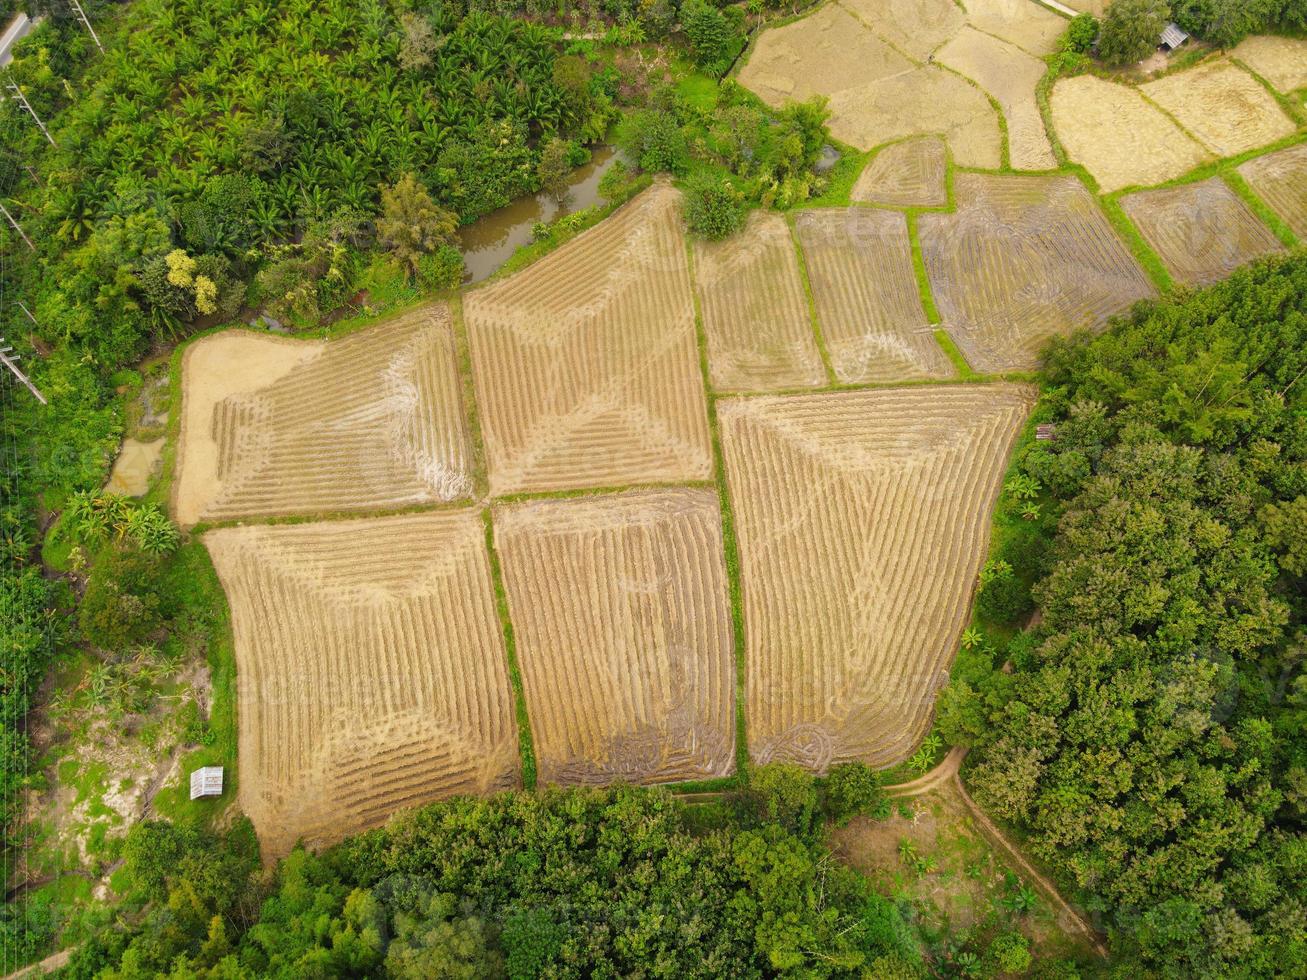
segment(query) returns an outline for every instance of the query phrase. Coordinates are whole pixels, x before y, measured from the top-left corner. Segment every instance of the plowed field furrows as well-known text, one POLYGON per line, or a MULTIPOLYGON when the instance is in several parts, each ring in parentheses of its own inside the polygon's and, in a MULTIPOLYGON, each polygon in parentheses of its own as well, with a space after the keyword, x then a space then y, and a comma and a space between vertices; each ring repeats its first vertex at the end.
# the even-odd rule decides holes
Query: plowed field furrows
POLYGON ((742 398, 718 401, 727 478, 737 524, 745 623, 749 746, 753 762, 794 761, 822 772, 835 763, 858 759, 885 767, 907 757, 928 726, 936 691, 944 682, 966 618, 972 589, 986 552, 991 514, 1011 448, 1034 401, 1034 390, 1014 385, 947 386, 742 398))
POLYGON ((1307 40, 1294 38, 1267 36, 1255 36, 1244 40, 1232 53, 1233 57, 1245 64, 1279 91, 1286 94, 1307 87, 1307 40))
POLYGON ((732 633, 717 495, 708 489, 673 489, 514 504, 495 510, 495 547, 500 555, 541 779, 553 783, 592 784, 619 781, 656 783, 721 776, 731 772, 734 756, 734 669, 732 633))
POLYGON ((185 353, 183 418, 178 455, 180 467, 174 501, 177 519, 183 524, 258 516, 314 514, 382 509, 450 501, 470 494, 468 445, 448 307, 439 304, 416 309, 395 319, 322 345, 276 340, 240 331, 226 332, 198 341, 185 353))
POLYGON ((795 222, 807 266, 818 318, 837 378, 843 382, 880 382, 950 376, 954 368, 935 340, 922 305, 912 259, 906 217, 899 212, 857 207, 799 212, 795 222))
POLYGON ((786 220, 775 212, 753 211, 744 230, 723 242, 697 244, 694 265, 708 346, 711 380, 716 389, 754 391, 822 385, 827 380, 814 334, 793 241, 786 220))
POLYGON ((1301 240, 1307 241, 1307 144, 1301 144, 1246 162, 1238 171, 1262 200, 1273 209, 1301 240))
POLYGON ((1284 250, 1278 238, 1218 176, 1198 183, 1134 193, 1121 198, 1121 205, 1177 280, 1191 286, 1209 284, 1225 278, 1237 268, 1263 255, 1284 250))
POLYGON ((466 294, 464 306, 476 388, 486 439, 492 494, 708 479, 712 460, 696 333, 694 303, 677 191, 659 183, 609 218, 516 275, 466 294))
POLYGON ((1083 185, 1074 177, 965 174, 958 174, 955 181, 957 212, 921 214, 919 228, 923 256, 937 306, 946 327, 973 367, 986 372, 1036 367, 1040 349, 1050 337, 1104 324, 1109 317, 1154 294, 1151 283, 1083 185))
POLYGON ((1053 125, 1070 159, 1085 165, 1105 193, 1129 187, 1163 183, 1185 174, 1211 158, 1207 153, 1156 106, 1150 104, 1135 88, 1086 75, 1058 80, 1050 96, 1053 125))
POLYGON ((1176 73, 1142 85, 1140 91, 1170 113, 1209 150, 1219 156, 1229 156, 1267 145, 1293 132, 1295 127, 1273 96, 1247 72, 1224 59, 1176 73))
POLYGON ((937 136, 910 139, 887 146, 878 152, 859 177, 850 194, 850 200, 898 207, 929 206, 944 206, 947 202, 946 176, 947 160, 947 145, 937 136))
POLYGON ((252 818, 267 856, 284 855, 298 838, 322 846, 381 822, 398 809, 459 793, 490 793, 518 784, 519 757, 512 696, 481 519, 473 510, 292 525, 255 525, 209 531, 204 537, 231 605, 237 664, 241 809, 252 818))
MULTIPOLYGON (((1048 170, 1057 166, 1036 99, 1036 87, 1047 71, 1046 64, 1012 44, 968 27, 942 48, 935 57, 938 62, 973 80, 997 99, 1007 120, 1011 167, 1023 170, 1048 170)), ((1028 9, 1040 9, 1029 0, 1015 0, 1028 9)))

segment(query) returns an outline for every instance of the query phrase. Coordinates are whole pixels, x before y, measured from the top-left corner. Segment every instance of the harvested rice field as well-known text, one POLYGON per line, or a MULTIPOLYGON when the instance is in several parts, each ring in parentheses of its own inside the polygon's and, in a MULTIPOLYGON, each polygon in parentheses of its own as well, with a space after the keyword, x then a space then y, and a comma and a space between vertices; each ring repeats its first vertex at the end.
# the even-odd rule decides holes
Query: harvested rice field
POLYGON ((593 784, 617 781, 656 783, 723 776, 733 770, 735 676, 732 628, 716 491, 684 488, 520 503, 497 508, 493 517, 495 545, 501 560, 541 780, 554 783, 593 784))
MULTIPOLYGON (((976 82, 998 100, 1007 122, 1011 167, 1021 170, 1042 170, 1056 168, 1056 162, 1036 99, 1036 87, 1048 69, 1043 62, 1009 43, 969 27, 961 32, 938 52, 937 61, 976 82)), ((1038 10, 1030 0, 1017 0, 1024 5, 1038 10)))
POLYGON ((966 14, 954 0, 842 0, 842 4, 880 37, 917 62, 925 62, 932 53, 956 34, 966 22, 966 14))
POLYGON ((1217 157, 1231 156, 1272 143, 1294 132, 1295 125, 1285 114, 1274 97, 1253 76, 1224 58, 1141 85, 1141 91, 1170 114, 1202 144, 1217 157))
POLYGON ((721 390, 755 391, 822 385, 827 378, 816 343, 794 243, 784 217, 775 212, 753 211, 744 230, 721 242, 705 242, 695 246, 694 267, 708 348, 710 375, 714 387, 721 390))
POLYGON ((1087 75, 1058 80, 1050 96, 1053 125, 1070 159, 1085 166, 1106 194, 1127 187, 1160 184, 1183 175, 1210 159, 1210 155, 1158 108, 1148 103, 1136 89, 1087 75))
POLYGON ((678 192, 660 182, 606 220, 515 275, 467 293, 464 306, 477 397, 484 428, 491 494, 702 480, 711 475, 712 457, 696 333, 694 304, 678 192))
POLYGON ((852 201, 899 207, 943 206, 947 204, 947 146, 939 137, 923 137, 910 139, 884 147, 873 157, 857 180, 850 194, 852 201))
POLYGON ((188 347, 183 360, 184 400, 173 503, 176 519, 184 525, 256 516, 320 514, 341 511, 367 511, 447 502, 470 494, 469 453, 449 310, 444 304, 431 304, 379 325, 325 343, 296 341, 236 330, 205 337, 188 347))
POLYGON ((953 367, 934 337, 923 307, 913 264, 906 217, 900 212, 860 207, 845 209, 827 209, 799 212, 795 224, 807 267, 819 323, 837 379, 843 382, 883 382, 951 376, 953 367))
POLYGON ((519 784, 519 746, 500 621, 497 614, 482 520, 473 510, 372 519, 274 526, 258 525, 212 530, 203 536, 230 602, 237 664, 241 809, 253 820, 267 858, 286 854, 298 838, 318 847, 382 822, 397 809, 460 793, 488 793, 519 784))
POLYGON ((1298 238, 1307 241, 1307 143, 1250 160, 1237 170, 1253 190, 1291 229, 1298 238))
POLYGON ((1307 40, 1294 38, 1267 36, 1254 36, 1243 41, 1232 53, 1232 57, 1247 66, 1267 81, 1277 90, 1286 94, 1307 87, 1307 40))
POLYGON ((973 367, 984 372, 1035 368, 1039 351, 1050 337, 1102 326, 1110 316, 1155 293, 1146 276, 1085 187, 1075 177, 1022 175, 1007 176, 964 173, 955 177, 956 212, 921 214, 919 228, 923 259, 943 323, 973 367))
POLYGON ((1041 6, 1033 0, 965 0, 964 4, 968 12, 968 21, 977 29, 987 34, 994 35, 1040 58, 1057 51, 1059 42, 1067 27, 1067 21, 1057 14, 1041 6))
POLYGON ((862 760, 874 766, 889 766, 909 755, 928 727, 935 694, 944 681, 967 615, 972 587, 986 553, 990 514, 1012 446, 1034 401, 1034 389, 1011 385, 951 385, 804 395, 742 397, 718 402, 727 478, 737 524, 746 635, 746 695, 750 756, 754 762, 793 761, 822 772, 839 761, 862 760))
POLYGON ((1135 193, 1121 198, 1121 205, 1177 281, 1190 286, 1206 285, 1225 278, 1237 268, 1269 253, 1281 251, 1283 247, 1276 236, 1218 176, 1202 182, 1135 193))

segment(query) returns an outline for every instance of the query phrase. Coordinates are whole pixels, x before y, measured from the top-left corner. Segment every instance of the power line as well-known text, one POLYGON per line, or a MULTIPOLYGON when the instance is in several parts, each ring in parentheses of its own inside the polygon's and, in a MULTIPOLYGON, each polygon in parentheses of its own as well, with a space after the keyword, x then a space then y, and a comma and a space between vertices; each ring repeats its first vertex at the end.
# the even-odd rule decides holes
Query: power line
POLYGON ((30 250, 35 251, 34 245, 8 210, 1 202, 0 205, 0 211, 15 231, 27 245, 30 250))
POLYGON ((38 389, 15 363, 22 356, 12 352, 14 347, 5 345, 4 338, 0 336, 0 365, 7 367, 18 380, 44 405, 48 405, 47 400, 38 389))
POLYGON ((14 93, 14 97, 21 107, 25 109, 32 117, 50 144, 57 147, 57 143, 50 134, 21 89, 16 83, 11 81, 6 83, 6 87, 14 93))
POLYGON ((97 46, 101 54, 104 54, 104 48, 85 13, 83 8, 79 0, 68 0, 97 46))

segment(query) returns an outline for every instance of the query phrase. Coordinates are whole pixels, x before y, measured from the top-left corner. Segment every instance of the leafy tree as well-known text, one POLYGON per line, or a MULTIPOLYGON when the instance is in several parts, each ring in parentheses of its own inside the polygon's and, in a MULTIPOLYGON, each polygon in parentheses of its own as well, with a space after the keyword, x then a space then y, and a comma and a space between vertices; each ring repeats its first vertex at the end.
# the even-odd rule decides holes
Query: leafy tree
POLYGON ((619 145, 642 170, 649 172, 668 172, 678 175, 685 173, 689 165, 689 145, 676 118, 670 111, 663 109, 647 109, 631 114, 618 132, 619 145))
POLYGON ((545 192, 558 199, 562 199, 567 194, 572 166, 572 145, 567 141, 555 137, 545 142, 541 149, 541 154, 536 170, 537 179, 545 192))
POLYGON ((864 815, 882 817, 888 815, 888 799, 880 783, 879 775, 864 763, 852 762, 834 765, 821 783, 822 806, 826 816, 838 824, 846 824, 853 816, 864 815))
POLYGON ((1165 0, 1115 0, 1107 10, 1103 19, 1098 47, 1099 56, 1109 65, 1126 65, 1143 59, 1156 49, 1162 31, 1170 16, 1170 9, 1165 0))
POLYGON ((709 174, 697 174, 688 184, 685 201, 685 215, 689 229, 709 240, 719 240, 730 236, 742 228, 747 216, 742 195, 725 179, 709 174))
POLYGON ((420 257, 452 243, 458 224, 457 215, 436 205, 427 190, 412 173, 406 174, 393 186, 382 190, 382 211, 377 220, 377 232, 379 241, 392 255, 413 272, 417 273, 420 257))
POLYGON ((1086 54, 1091 51, 1100 31, 1100 22, 1094 15, 1087 13, 1082 13, 1073 18, 1062 40, 1062 50, 1077 54, 1086 54))
POLYGON ((704 0, 686 0, 681 6, 682 27, 689 41, 690 49, 696 63, 714 75, 723 75, 728 68, 739 42, 738 25, 734 24, 725 12, 704 0))

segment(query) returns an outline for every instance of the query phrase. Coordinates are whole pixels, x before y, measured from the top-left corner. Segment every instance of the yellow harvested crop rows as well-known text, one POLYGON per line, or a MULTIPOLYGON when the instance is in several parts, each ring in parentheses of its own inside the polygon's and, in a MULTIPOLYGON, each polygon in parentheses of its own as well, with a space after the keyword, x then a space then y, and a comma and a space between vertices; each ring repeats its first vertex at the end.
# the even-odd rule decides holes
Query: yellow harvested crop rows
POLYGON ((826 376, 816 343, 795 248, 785 218, 774 212, 754 211, 745 229, 723 242, 698 244, 694 261, 713 384, 718 389, 749 391, 822 385, 826 376))
POLYGON ((836 376, 843 382, 877 382, 950 376, 954 369, 935 340, 924 312, 912 260, 906 217, 898 212, 868 208, 801 211, 796 218, 796 227, 806 260, 820 327, 826 341, 836 376))
POLYGON ((1267 203, 1300 239, 1307 240, 1307 143, 1251 160, 1241 166, 1239 172, 1259 197, 1267 203))
POLYGON ((1218 176, 1201 182, 1135 193, 1121 198, 1121 205, 1177 280, 1188 285, 1205 285, 1227 277, 1233 270, 1261 256, 1283 248, 1276 236, 1218 176))
POLYGON ((921 137, 886 146, 876 154, 859 177, 850 194, 853 201, 901 207, 944 206, 947 202, 946 174, 947 160, 947 146, 940 137, 921 137))
POLYGON ((677 191, 659 183, 596 227, 515 275, 467 294, 464 306, 478 400, 485 431, 490 487, 493 494, 707 479, 712 458, 696 334, 694 306, 677 191))
POLYGON ((494 541, 500 555, 541 778, 548 782, 583 784, 623 781, 653 783, 721 776, 731 772, 734 755, 734 670, 732 634, 717 494, 704 489, 673 489, 514 504, 495 510, 494 541))
POLYGON ((745 621, 749 745, 754 762, 795 761, 823 772, 832 763, 858 759, 880 767, 908 756, 928 726, 935 693, 943 682, 967 615, 970 592, 986 553, 990 516, 1011 448, 1035 397, 1032 389, 1011 385, 949 386, 744 398, 718 401, 727 476, 737 522, 745 621))
POLYGON ((231 606, 237 665, 241 808, 253 821, 268 856, 284 855, 298 838, 320 846, 381 822, 397 809, 458 793, 487 793, 518 784, 519 758, 511 689, 481 519, 473 510, 374 519, 218 529, 204 535, 231 606))
POLYGON ((304 343, 239 331, 222 332, 192 344, 184 357, 184 400, 174 504, 177 519, 184 525, 257 516, 314 514, 382 509, 450 501, 470 493, 468 445, 448 307, 434 303, 372 328, 326 343, 304 343))
POLYGON ((921 247, 933 293, 946 327, 973 366, 986 372, 1035 367, 1040 349, 1050 337, 1104 324, 1109 317, 1154 294, 1153 287, 1084 186, 1073 177, 964 174, 956 175, 955 188, 958 210, 954 213, 931 213, 920 216, 921 247))
POLYGON ((1209 150, 1218 156, 1231 156, 1269 144, 1295 131, 1294 123, 1286 116, 1273 95, 1245 71, 1225 59, 1162 77, 1139 87, 1143 93, 1171 114, 1209 150))

